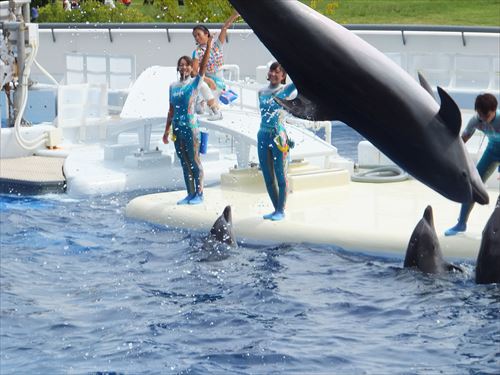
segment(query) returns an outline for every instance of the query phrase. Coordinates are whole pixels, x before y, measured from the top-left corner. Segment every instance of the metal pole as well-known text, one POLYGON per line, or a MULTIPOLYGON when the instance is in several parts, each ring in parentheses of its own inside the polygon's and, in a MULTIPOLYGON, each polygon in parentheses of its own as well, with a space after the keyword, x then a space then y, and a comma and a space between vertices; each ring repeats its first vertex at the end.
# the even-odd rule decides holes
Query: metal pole
POLYGON ((20 22, 17 26, 17 33, 16 37, 17 45, 17 56, 18 78, 18 85, 15 89, 14 94, 14 122, 21 108, 21 99, 23 95, 23 91, 25 90, 24 78, 23 78, 25 62, 25 32, 26 28, 24 22, 20 22))
POLYGON ((23 4, 23 18, 25 23, 29 23, 31 20, 31 15, 30 2, 23 4))

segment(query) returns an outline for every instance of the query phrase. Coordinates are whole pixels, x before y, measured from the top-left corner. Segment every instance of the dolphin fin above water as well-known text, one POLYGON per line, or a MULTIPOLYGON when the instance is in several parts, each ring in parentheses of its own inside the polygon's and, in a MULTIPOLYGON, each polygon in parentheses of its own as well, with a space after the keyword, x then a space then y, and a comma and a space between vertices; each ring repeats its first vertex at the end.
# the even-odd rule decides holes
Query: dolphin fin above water
POLYGON ((227 205, 224 209, 223 212, 217 219, 214 223, 210 231, 210 235, 215 241, 229 245, 233 247, 237 247, 237 242, 235 238, 232 222, 232 215, 231 206, 227 205))
POLYGON ((209 234, 205 237, 202 245, 197 255, 198 261, 203 262, 221 261, 229 257, 231 249, 237 248, 238 246, 234 233, 232 221, 232 215, 231 206, 227 205, 224 209, 221 215, 217 218, 212 227, 209 234))
POLYGON ((450 271, 464 271, 460 267, 450 264, 444 260, 437 235, 435 229, 434 224, 432 207, 427 205, 422 218, 417 224, 410 238, 404 261, 404 267, 409 268, 413 267, 417 268, 423 272, 435 274, 450 271))
POLYGON ((500 194, 499 196, 495 208, 483 230, 481 244, 476 263, 476 275, 475 279, 478 284, 500 283, 500 194))
POLYGON ((469 158, 459 134, 461 119, 459 108, 444 90, 438 88, 441 107, 429 93, 430 86, 424 88, 396 63, 369 44, 345 28, 296 0, 229 0, 261 41, 286 70, 297 87, 298 97, 290 101, 278 101, 297 117, 313 120, 340 120, 356 130, 398 165, 417 179, 449 199, 463 203, 476 201, 481 204, 488 204, 489 196, 474 165, 469 158))

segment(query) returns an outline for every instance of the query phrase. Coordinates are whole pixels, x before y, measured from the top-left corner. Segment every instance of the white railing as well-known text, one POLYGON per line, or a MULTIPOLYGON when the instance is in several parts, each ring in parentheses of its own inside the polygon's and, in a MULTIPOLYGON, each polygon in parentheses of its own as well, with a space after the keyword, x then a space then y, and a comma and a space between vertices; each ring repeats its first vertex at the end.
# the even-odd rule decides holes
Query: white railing
MULTIPOLYGON (((439 85, 451 90, 487 90, 497 92, 500 88, 500 28, 435 27, 415 26, 353 25, 348 27, 357 35, 387 55, 417 79, 417 71, 423 71, 432 86, 439 85)), ((41 24, 39 60, 45 66, 51 66, 51 74, 64 76, 64 50, 76 53, 101 54, 103 50, 112 55, 129 55, 131 45, 136 57, 136 66, 138 74, 151 65, 174 66, 179 56, 188 54, 195 48, 191 32, 192 25, 173 25, 167 24, 145 25, 53 25, 41 24)), ((255 78, 255 67, 274 59, 251 30, 239 27, 229 30, 229 41, 225 45, 225 59, 227 64, 239 65, 241 76, 255 78)), ((215 31, 220 25, 210 25, 215 31)))
MULTIPOLYGON (((252 80, 248 80, 244 81, 232 81, 226 80, 226 85, 232 90, 238 94, 238 98, 229 106, 243 110, 249 110, 258 113, 260 109, 259 108, 258 91, 265 86, 261 83, 258 83, 252 80)), ((294 117, 283 111, 285 123, 291 124, 302 128, 316 131, 321 129, 325 129, 325 141, 331 145, 331 121, 313 121, 305 120, 294 117)))

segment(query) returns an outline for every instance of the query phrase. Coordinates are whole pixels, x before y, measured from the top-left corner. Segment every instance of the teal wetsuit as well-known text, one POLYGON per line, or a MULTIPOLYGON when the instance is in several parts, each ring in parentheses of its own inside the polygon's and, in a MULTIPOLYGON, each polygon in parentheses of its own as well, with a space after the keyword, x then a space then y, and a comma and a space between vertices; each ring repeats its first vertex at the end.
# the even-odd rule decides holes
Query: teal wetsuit
MULTIPOLYGON (((488 145, 477 165, 478 172, 483 182, 487 181, 491 174, 500 166, 500 109, 497 108, 495 116, 491 123, 488 123, 481 120, 477 114, 470 120, 463 133, 463 136, 471 137, 477 129, 481 131, 488 137, 488 145)), ((455 227, 451 228, 444 233, 447 235, 453 235, 458 232, 465 231, 467 221, 474 204, 472 203, 462 204, 458 223, 455 227)))
POLYGON ((464 135, 469 137, 473 135, 476 129, 482 131, 488 138, 488 144, 486 149, 478 163, 477 168, 483 182, 487 180, 498 166, 500 162, 500 109, 497 109, 493 120, 489 123, 482 121, 477 114, 471 119, 463 133, 464 135))
POLYGON ((174 113, 172 121, 173 131, 175 138, 174 145, 182 167, 188 196, 192 198, 197 195, 201 195, 203 190, 203 171, 199 154, 199 140, 198 121, 194 109, 194 103, 196 98, 198 87, 201 81, 201 76, 197 75, 194 79, 189 78, 185 81, 181 81, 171 84, 169 92, 170 98, 170 102, 174 109, 174 113))
POLYGON ((278 136, 280 125, 279 111, 282 107, 273 99, 276 97, 283 99, 287 98, 295 89, 295 85, 291 84, 286 86, 280 84, 276 87, 267 86, 259 91, 259 104, 261 115, 261 122, 260 129, 257 136, 257 145, 259 161, 268 193, 275 209, 274 213, 264 217, 269 219, 278 220, 283 217, 287 194, 287 179, 286 175, 287 151, 280 150, 274 139, 278 136))

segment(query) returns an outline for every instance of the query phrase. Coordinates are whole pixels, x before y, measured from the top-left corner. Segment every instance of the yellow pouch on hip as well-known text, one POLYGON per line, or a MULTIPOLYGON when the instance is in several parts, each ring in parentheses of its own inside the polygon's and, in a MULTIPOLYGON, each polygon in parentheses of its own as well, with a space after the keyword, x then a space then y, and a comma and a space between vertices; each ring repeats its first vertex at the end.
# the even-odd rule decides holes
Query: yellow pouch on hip
POLYGON ((274 141, 276 145, 281 152, 288 152, 291 147, 291 143, 286 132, 286 131, 285 127, 280 124, 278 127, 278 133, 276 137, 275 136, 274 141))

